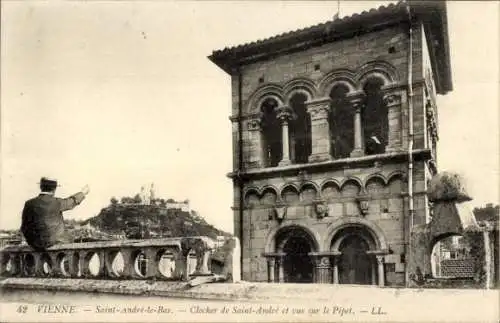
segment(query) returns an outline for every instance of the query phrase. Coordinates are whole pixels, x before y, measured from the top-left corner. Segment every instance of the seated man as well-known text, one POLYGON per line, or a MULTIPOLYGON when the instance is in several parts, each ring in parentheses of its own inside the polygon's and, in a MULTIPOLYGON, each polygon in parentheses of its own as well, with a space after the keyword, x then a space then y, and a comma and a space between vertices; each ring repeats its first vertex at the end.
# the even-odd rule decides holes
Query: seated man
POLYGON ((81 192, 75 194, 65 199, 57 198, 54 196, 57 186, 57 181, 43 177, 40 182, 41 193, 36 197, 29 200, 25 203, 22 215, 22 220, 21 231, 26 239, 27 243, 36 250, 44 250, 58 243, 68 243, 73 241, 65 228, 62 212, 73 208, 81 203, 89 191, 88 185, 84 187, 81 192))

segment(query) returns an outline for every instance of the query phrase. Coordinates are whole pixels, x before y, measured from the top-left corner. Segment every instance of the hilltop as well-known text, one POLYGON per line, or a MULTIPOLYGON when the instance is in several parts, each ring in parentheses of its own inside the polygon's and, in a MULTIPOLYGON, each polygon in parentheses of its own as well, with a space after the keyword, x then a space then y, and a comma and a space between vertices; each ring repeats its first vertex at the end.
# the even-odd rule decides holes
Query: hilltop
POLYGON ((81 226, 85 226, 93 228, 98 231, 115 237, 120 236, 128 238, 145 238, 191 236, 204 235, 215 239, 218 236, 231 236, 231 234, 218 229, 204 220, 196 211, 180 207, 182 203, 175 203, 171 200, 166 200, 173 202, 167 203, 162 199, 148 201, 146 205, 138 197, 134 198, 122 198, 120 203, 117 199, 112 198, 110 205, 102 209, 98 215, 78 223, 81 226))

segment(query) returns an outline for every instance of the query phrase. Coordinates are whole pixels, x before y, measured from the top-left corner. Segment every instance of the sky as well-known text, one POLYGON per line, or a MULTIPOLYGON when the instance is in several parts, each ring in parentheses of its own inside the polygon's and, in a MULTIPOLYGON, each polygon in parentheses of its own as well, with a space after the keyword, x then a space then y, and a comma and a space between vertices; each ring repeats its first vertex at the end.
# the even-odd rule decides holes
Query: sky
MULTIPOLYGON (((63 197, 74 193, 87 183, 92 191, 78 208, 65 213, 66 218, 84 219, 98 214, 109 203, 110 197, 134 196, 144 186, 154 182, 157 196, 180 200, 189 199, 192 207, 209 222, 224 230, 232 231, 232 182, 226 176, 232 166, 230 107, 231 93, 229 76, 206 58, 214 50, 244 43, 330 20, 337 10, 337 2, 223 1, 188 2, 184 1, 7 1, 1 1, 1 147, 0 224, 1 229, 19 228, 24 201, 38 194, 38 183, 41 176, 57 177, 60 185, 57 194, 63 197)), ((438 98, 440 140, 438 144, 439 170, 452 170, 464 175, 469 185, 473 206, 499 202, 498 180, 499 174, 498 92, 499 2, 452 2, 447 5, 454 91, 438 98)), ((340 1, 340 17, 389 3, 385 1, 352 2, 340 1)))

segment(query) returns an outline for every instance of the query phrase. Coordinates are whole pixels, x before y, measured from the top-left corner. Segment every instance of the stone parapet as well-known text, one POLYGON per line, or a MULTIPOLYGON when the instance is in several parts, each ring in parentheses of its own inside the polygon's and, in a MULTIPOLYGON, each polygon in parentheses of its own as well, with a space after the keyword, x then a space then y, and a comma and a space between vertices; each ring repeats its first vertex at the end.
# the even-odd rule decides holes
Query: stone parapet
MULTIPOLYGON (((186 281, 195 276, 208 276, 213 274, 211 268, 213 260, 212 255, 215 249, 215 243, 211 238, 203 236, 168 238, 140 240, 124 240, 63 244, 57 245, 42 251, 34 250, 26 245, 8 246, 0 251, 0 275, 4 277, 17 277, 21 279, 34 278, 96 279, 172 280, 186 281)), ((222 260, 221 273, 233 279, 239 280, 239 265, 234 267, 234 255, 239 257, 239 243, 230 244, 225 247, 227 253, 222 260)))

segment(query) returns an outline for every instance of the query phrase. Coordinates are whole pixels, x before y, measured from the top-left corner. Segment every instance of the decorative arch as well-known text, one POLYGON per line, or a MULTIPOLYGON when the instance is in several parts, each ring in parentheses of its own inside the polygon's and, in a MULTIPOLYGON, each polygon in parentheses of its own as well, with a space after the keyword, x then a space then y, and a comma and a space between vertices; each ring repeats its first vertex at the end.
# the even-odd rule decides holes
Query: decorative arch
POLYGON ((391 64, 385 61, 379 60, 374 60, 376 61, 371 61, 362 65, 357 71, 355 78, 359 90, 362 90, 367 80, 373 77, 378 78, 382 80, 385 86, 396 82, 400 79, 396 68, 391 64))
POLYGON ((309 181, 307 181, 300 186, 300 199, 302 200, 306 200, 311 201, 318 197, 320 191, 318 186, 316 183, 309 181), (307 189, 312 189, 313 192, 314 190, 314 196, 312 196, 312 197, 306 194, 306 190, 309 190, 307 189))
POLYGON ((339 184, 336 180, 330 179, 324 181, 321 185, 321 190, 320 190, 322 198, 327 199, 335 198, 340 196, 340 186, 339 184))
POLYGON ((260 194, 257 188, 252 188, 254 187, 247 189, 244 194, 244 201, 246 206, 255 206, 260 204, 260 194))
POLYGON ((356 92, 356 80, 355 73, 348 69, 336 69, 325 75, 320 81, 318 86, 318 90, 319 94, 323 97, 328 96, 332 88, 337 85, 341 84, 346 86, 349 90, 349 92, 356 92))
POLYGON ((280 106, 284 105, 283 89, 279 84, 269 83, 262 86, 255 90, 253 94, 250 95, 246 109, 247 113, 252 113, 259 112, 260 107, 265 100, 269 98, 275 99, 278 103, 279 107, 280 106))
POLYGON ((387 184, 389 184, 389 182, 395 179, 399 179, 403 180, 406 174, 405 173, 405 172, 398 170, 391 172, 387 177, 387 184))
POLYGON ((341 191, 347 183, 353 183, 359 187, 359 190, 362 190, 364 186, 362 182, 359 178, 352 176, 346 178, 341 182, 340 189, 341 191))
POLYGON ((296 93, 301 93, 305 95, 309 101, 317 96, 317 91, 315 83, 311 80, 306 78, 297 78, 289 81, 283 86, 283 91, 286 104, 288 104, 291 97, 296 93))
POLYGON ((260 196, 261 192, 261 191, 258 187, 254 186, 251 186, 247 187, 244 191, 244 196, 246 196, 246 195, 251 193, 254 192, 258 195, 260 196))
POLYGON ((298 186, 292 183, 288 183, 282 187, 279 193, 279 195, 283 201, 288 202, 298 202, 299 198, 299 191, 300 191, 298 186), (286 194, 290 194, 287 197, 286 194))
POLYGON ((277 202, 279 198, 277 191, 274 187, 269 185, 262 188, 261 194, 260 196, 261 204, 264 205, 275 205, 277 202))
POLYGON ((328 186, 335 185, 338 190, 340 190, 341 185, 340 184, 336 179, 330 178, 331 179, 327 179, 322 182, 321 183, 320 185, 321 191, 326 187, 328 186))
POLYGON ((364 187, 366 189, 370 181, 374 181, 378 180, 382 182, 385 187, 387 184, 387 180, 385 176, 379 173, 375 173, 377 174, 372 174, 365 178, 365 182, 364 187))
POLYGON ((371 174, 365 181, 365 188, 364 186, 365 192, 366 192, 371 195, 378 195, 382 194, 387 193, 388 189, 387 184, 385 177, 381 174, 371 174))
POLYGON ((267 184, 268 185, 264 185, 260 190, 259 194, 262 195, 263 195, 263 193, 267 190, 271 190, 277 195, 278 195, 279 189, 277 188, 273 185, 267 184))
POLYGON ((311 244, 312 249, 315 251, 322 251, 320 243, 321 240, 319 234, 315 231, 303 226, 292 224, 294 225, 289 225, 275 228, 269 231, 268 236, 267 234, 266 241, 264 251, 265 253, 269 253, 278 252, 276 245, 276 237, 279 237, 279 235, 286 232, 286 231, 293 232, 293 230, 300 232, 301 231, 309 237, 311 244))
POLYGON ((381 228, 371 221, 358 217, 344 217, 332 222, 330 226, 327 231, 325 238, 322 242, 322 245, 325 250, 330 250, 332 246, 337 247, 339 246, 341 241, 337 243, 338 242, 333 240, 335 239, 337 234, 343 229, 350 227, 355 227, 362 228, 369 232, 374 243, 372 246, 378 250, 387 250, 388 246, 386 240, 386 238, 381 228))
POLYGON ((310 186, 313 187, 316 192, 320 192, 320 186, 314 182, 312 181, 305 181, 300 185, 299 190, 300 192, 303 191, 304 187, 310 186))
POLYGON ((400 171, 396 171, 388 175, 387 185, 390 192, 393 193, 401 193, 404 189, 404 183, 405 173, 400 171))

